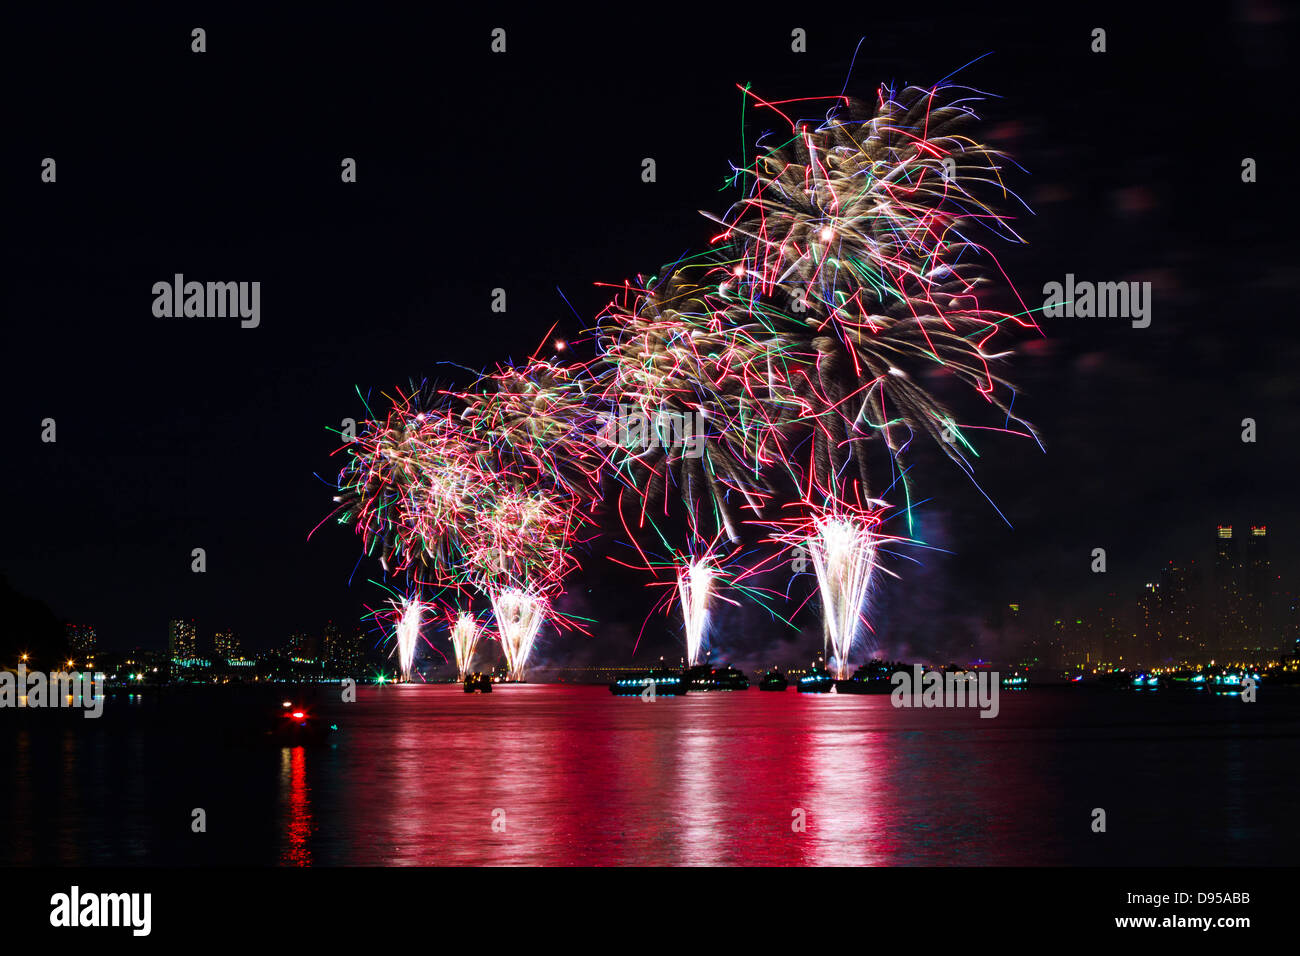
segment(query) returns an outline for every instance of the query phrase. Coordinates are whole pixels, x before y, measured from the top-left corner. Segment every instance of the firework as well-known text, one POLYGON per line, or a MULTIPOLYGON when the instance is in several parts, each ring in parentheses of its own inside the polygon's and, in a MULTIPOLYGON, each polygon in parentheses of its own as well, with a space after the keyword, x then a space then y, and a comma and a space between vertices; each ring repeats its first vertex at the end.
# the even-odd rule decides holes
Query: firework
POLYGON ((458 679, 462 681, 468 676, 475 649, 480 633, 478 622, 472 614, 462 611, 457 616, 450 629, 450 638, 453 645, 458 673, 458 679))
POLYGON ((679 564, 677 575, 677 588, 685 626, 687 650, 687 664, 692 667, 702 663, 708 624, 708 604, 716 570, 706 558, 679 564))
MULTIPOLYGON (((882 89, 871 107, 836 96, 822 121, 797 120, 765 102, 789 127, 735 171, 746 187, 704 253, 680 259, 653 276, 624 284, 595 324, 596 359, 568 364, 538 357, 483 373, 469 390, 400 394, 386 419, 363 425, 339 478, 339 513, 386 569, 421 587, 473 588, 489 596, 511 675, 522 679, 532 647, 555 604, 602 498, 612 502, 632 545, 681 606, 691 664, 704 656, 712 600, 756 570, 729 567, 748 539, 746 525, 766 527, 773 541, 806 549, 817 573, 827 652, 842 676, 854 651, 884 540, 879 530, 887 496, 899 489, 911 516, 907 457, 916 435, 927 435, 971 474, 969 429, 949 406, 954 395, 977 396, 1000 420, 990 429, 1035 437, 1032 427, 1013 414, 1014 391, 993 369, 1011 353, 994 341, 1007 329, 1035 329, 1027 308, 999 312, 982 292, 988 275, 1002 269, 976 236, 979 228, 1018 243, 1011 219, 994 210, 1010 194, 1003 182, 1005 157, 967 135, 978 97, 960 87, 882 89), (668 559, 650 560, 638 539, 657 539, 668 559)), ((473 648, 456 637, 465 615, 452 628, 461 672, 473 648)))
POLYGON ((394 609, 401 613, 395 629, 396 647, 402 680, 409 682, 420 632, 423 607, 418 600, 401 599, 393 602, 394 609))
POLYGON ((337 521, 353 526, 362 537, 365 553, 378 556, 386 571, 409 575, 417 583, 438 588, 460 585, 464 579, 464 530, 473 511, 474 495, 484 479, 479 461, 448 407, 422 407, 414 398, 400 397, 384 421, 362 422, 355 439, 344 446, 349 457, 338 478, 337 521))
POLYGON ((835 665, 837 679, 847 679, 850 654, 860 629, 860 618, 868 597, 876 556, 876 543, 873 525, 855 518, 833 515, 820 516, 816 521, 815 533, 807 539, 807 545, 814 567, 822 600, 826 656, 835 665))
POLYGON ((590 524, 604 458, 597 442, 597 414, 591 402, 585 368, 532 359, 521 367, 505 366, 482 378, 474 390, 454 396, 465 405, 460 421, 483 473, 465 531, 467 576, 476 588, 489 596, 496 616, 498 632, 512 679, 523 679, 529 655, 544 622, 551 616, 566 627, 573 622, 553 611, 553 599, 577 563, 573 548, 582 541, 582 530, 590 524))
POLYGON ((496 618, 499 636, 512 678, 522 679, 531 649, 550 608, 549 596, 560 588, 562 579, 575 563, 570 547, 574 517, 573 512, 546 494, 509 484, 502 488, 489 490, 487 499, 481 503, 469 537, 472 543, 468 557, 475 586, 490 597, 496 618))
POLYGON ((719 601, 739 607, 742 598, 763 608, 775 619, 794 627, 772 609, 769 602, 779 594, 757 585, 750 580, 765 570, 765 562, 757 560, 757 552, 725 547, 721 533, 708 541, 690 532, 691 549, 683 552, 673 549, 667 536, 661 535, 658 542, 665 551, 662 555, 639 546, 629 531, 627 544, 637 554, 637 562, 624 561, 611 555, 608 560, 628 568, 649 573, 653 578, 647 586, 663 588, 661 596, 651 608, 646 620, 661 610, 670 615, 675 604, 680 612, 684 631, 688 666, 702 664, 706 658, 713 605, 719 601))
POLYGON ((535 640, 548 613, 547 599, 540 595, 511 588, 492 592, 490 598, 501 644, 506 660, 509 677, 513 680, 524 680, 525 668, 535 640))
MULTIPOLYGON (((874 110, 838 97, 823 123, 791 121, 787 139, 757 155, 745 173, 751 181, 750 193, 725 217, 712 271, 750 303, 755 339, 770 345, 758 365, 781 370, 769 379, 769 391, 780 394, 769 419, 780 425, 801 424, 800 433, 813 444, 818 483, 856 481, 861 497, 872 495, 869 445, 881 439, 887 452, 884 473, 893 478, 914 433, 930 434, 948 456, 970 471, 969 444, 958 421, 930 382, 955 381, 997 409, 1000 430, 1013 421, 1030 437, 1034 430, 1011 412, 1011 387, 990 368, 1010 353, 991 344, 1004 327, 1036 329, 1023 303, 1017 315, 989 308, 980 293, 986 271, 1002 272, 992 254, 972 237, 980 226, 1019 243, 1009 218, 994 211, 984 194, 1010 195, 1001 181, 1004 156, 964 134, 976 116, 970 104, 978 99, 959 87, 909 88, 897 94, 882 87, 874 110)), ((751 368, 746 376, 753 382, 761 368, 751 368)))
POLYGON ((628 287, 603 313, 597 331, 602 357, 595 371, 610 418, 603 433, 610 447, 605 457, 616 480, 640 494, 635 523, 665 519, 679 508, 709 535, 714 527, 738 542, 742 511, 760 512, 767 489, 762 464, 762 432, 746 421, 764 412, 746 391, 742 373, 763 351, 750 340, 742 308, 694 277, 697 267, 679 267, 663 278, 628 287))

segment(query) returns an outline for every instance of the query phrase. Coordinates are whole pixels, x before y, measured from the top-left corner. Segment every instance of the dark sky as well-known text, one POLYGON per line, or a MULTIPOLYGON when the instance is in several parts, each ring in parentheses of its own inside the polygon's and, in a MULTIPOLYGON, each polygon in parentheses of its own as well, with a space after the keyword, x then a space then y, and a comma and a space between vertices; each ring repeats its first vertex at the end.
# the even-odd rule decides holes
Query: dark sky
MULTIPOLYGON (((1085 13, 979 4, 945 17, 928 5, 786 7, 774 15, 744 4, 710 17, 693 5, 586 17, 441 12, 430 22, 310 13, 289 22, 219 16, 56 15, 6 26, 4 397, 8 456, 0 480, 6 510, 0 567, 17 589, 46 601, 62 618, 95 623, 106 646, 163 645, 169 616, 197 617, 203 629, 232 625, 254 646, 357 617, 380 597, 354 535, 331 524, 307 536, 330 511, 335 439, 325 428, 364 414, 356 394, 430 377, 471 380, 455 370, 528 355, 554 323, 569 338, 587 321, 607 300, 595 282, 616 282, 703 247, 712 230, 696 210, 724 211, 734 194, 718 191, 741 147, 739 82, 772 99, 848 93, 870 99, 880 81, 929 85, 988 53, 957 78, 990 94, 983 131, 1026 169, 1011 181, 1035 212, 1017 224, 1029 245, 996 249, 1027 303, 1041 304, 1048 280, 1153 281, 1153 324, 1139 331, 1121 319, 1050 319, 1010 366, 1020 410, 1040 428, 1048 451, 1009 438, 985 443, 978 477, 1015 529, 952 467, 923 459, 926 540, 955 554, 903 569, 878 626, 900 644, 913 644, 1010 599, 1069 610, 1103 587, 1129 594, 1171 556, 1207 561, 1215 523, 1267 523, 1276 567, 1295 581, 1300 543, 1293 490, 1297 456, 1293 155, 1284 142, 1293 111, 1294 15, 1280 4, 1247 3, 1171 17, 1089 5, 1085 13), (191 279, 261 281, 261 327, 242 330, 235 319, 155 319, 151 286, 179 272, 191 279), (1108 575, 1089 573, 1091 548, 1107 548, 1108 575), (508 53, 489 53, 492 27, 508 29, 508 53), (343 156, 358 160, 358 184, 338 181, 343 156), (508 289, 507 315, 489 311, 491 288, 508 289), (207 29, 208 53, 190 53, 191 27, 207 29), (790 52, 792 28, 808 29, 808 54, 790 52), (1088 51, 1094 26, 1107 28, 1108 53, 1088 51), (1258 420, 1258 443, 1240 442, 1241 418, 1258 420), (57 159, 57 184, 39 182, 44 156, 57 159), (193 547, 207 549, 207 574, 190 573, 193 547), (659 182, 641 182, 640 160, 655 157, 659 182), (1258 160, 1259 182, 1240 182, 1245 156, 1258 160), (58 443, 42 444, 40 421, 56 419, 58 443)), ((624 659, 643 616, 640 591, 598 563, 570 587, 572 605, 605 621, 582 654, 624 659)), ((738 640, 767 640, 748 614, 728 625, 738 640)), ((557 637, 547 652, 562 660, 569 637, 557 637)))

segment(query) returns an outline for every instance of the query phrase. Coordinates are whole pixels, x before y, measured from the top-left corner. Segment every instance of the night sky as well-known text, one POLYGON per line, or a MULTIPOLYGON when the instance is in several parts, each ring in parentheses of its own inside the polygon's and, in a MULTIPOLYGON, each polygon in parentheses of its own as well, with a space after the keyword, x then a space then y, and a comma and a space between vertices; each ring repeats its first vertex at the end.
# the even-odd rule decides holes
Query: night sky
MULTIPOLYGON (((553 334, 573 339, 609 299, 602 288, 704 247, 713 230, 697 209, 722 214, 737 194, 722 187, 742 147, 740 83, 770 100, 846 93, 872 100, 879 82, 930 85, 948 75, 988 94, 981 132, 1025 168, 1009 181, 1034 211, 1016 222, 1029 245, 993 247, 1027 304, 1041 306, 1046 281, 1152 281, 1152 326, 1134 330, 1126 319, 1043 319, 1044 338, 1026 340, 1006 373, 1021 389, 1015 408, 1038 426, 1047 447, 996 435, 982 442, 978 478, 1014 530, 957 469, 930 453, 917 458, 920 536, 953 554, 922 553, 882 602, 876 627, 894 649, 940 643, 1005 601, 1080 611, 1103 589, 1130 595, 1169 558, 1210 561, 1214 524, 1268 524, 1275 570, 1300 584, 1300 537, 1293 492, 1298 453, 1293 153, 1283 147, 1295 100, 1285 67, 1296 22, 1281 4, 1247 3, 1180 21, 1091 6, 1078 14, 980 4, 946 17, 925 6, 792 7, 772 16, 743 4, 710 19, 694 7, 609 10, 594 17, 444 12, 428 23, 314 12, 291 22, 212 15, 51 17, 6 29, 4 395, 8 456, 0 478, 6 508, 1 569, 15 589, 46 602, 62 619, 95 624, 105 647, 164 646, 169 617, 196 617, 203 632, 230 625, 254 648, 333 621, 352 622, 382 597, 353 533, 323 520, 330 514, 339 421, 366 417, 358 395, 432 377, 466 386, 480 367, 526 356, 553 334), (155 319, 151 286, 177 273, 198 281, 261 281, 261 327, 243 330, 236 319, 155 319), (1108 574, 1089 572, 1092 548, 1107 548, 1108 574), (490 53, 490 30, 508 29, 508 53, 490 53), (357 159, 358 183, 340 183, 341 158, 357 159), (190 53, 192 27, 207 29, 208 53, 190 53), (790 52, 792 28, 808 30, 808 54, 790 52), (1090 53, 1091 29, 1107 29, 1108 53, 1090 53), (489 311, 492 288, 508 290, 508 313, 489 311), (57 184, 39 181, 44 156, 57 159, 57 184), (1258 183, 1241 182, 1242 158, 1258 160, 1258 183), (207 549, 207 573, 190 572, 192 548, 207 549), (1241 442, 1242 418, 1257 419, 1258 442, 1241 442), (656 159, 658 182, 641 182, 641 158, 656 159), (41 422, 56 419, 57 444, 41 443, 41 422)), ((541 654, 551 659, 627 661, 651 596, 600 558, 570 584, 566 608, 599 618, 593 639, 550 633, 541 654)), ((750 612, 721 622, 738 656, 792 637, 750 612)), ((747 147, 775 123, 748 111, 747 147)))

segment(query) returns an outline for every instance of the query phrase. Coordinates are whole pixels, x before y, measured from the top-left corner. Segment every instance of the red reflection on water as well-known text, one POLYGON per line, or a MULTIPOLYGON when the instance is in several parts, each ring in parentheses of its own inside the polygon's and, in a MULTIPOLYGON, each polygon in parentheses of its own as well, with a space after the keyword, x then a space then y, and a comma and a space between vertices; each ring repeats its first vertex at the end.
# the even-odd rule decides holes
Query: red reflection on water
POLYGON ((1034 772, 1033 763, 989 768, 985 747, 970 747, 998 734, 976 711, 906 711, 893 708, 888 698, 739 692, 660 697, 653 702, 614 697, 603 687, 563 685, 498 685, 490 695, 466 695, 457 684, 363 688, 358 702, 340 711, 341 731, 329 779, 341 798, 326 832, 329 863, 421 865, 851 865, 1014 862, 1015 855, 989 838, 1011 823, 990 814, 990 808, 1022 809, 1017 773, 1034 772))
POLYGON ((306 753, 302 746, 281 748, 281 795, 287 811, 285 823, 285 844, 282 850, 280 862, 284 865, 299 866, 310 866, 312 862, 310 842, 312 827, 312 819, 309 792, 306 776, 306 753))

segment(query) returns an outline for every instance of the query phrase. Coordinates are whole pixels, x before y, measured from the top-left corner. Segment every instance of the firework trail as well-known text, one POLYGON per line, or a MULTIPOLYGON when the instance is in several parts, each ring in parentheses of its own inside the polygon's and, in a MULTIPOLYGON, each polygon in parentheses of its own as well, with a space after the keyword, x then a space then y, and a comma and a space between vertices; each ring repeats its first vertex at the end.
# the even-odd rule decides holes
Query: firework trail
POLYGON ((464 681, 469 672, 477 642, 481 632, 477 621, 471 613, 460 611, 450 629, 450 638, 453 645, 459 680, 464 681))
POLYGON ((627 288, 603 311, 596 332, 602 356, 593 371, 603 402, 613 413, 602 435, 611 447, 604 458, 617 484, 638 491, 629 520, 636 525, 669 518, 679 508, 708 537, 710 524, 734 542, 740 540, 741 511, 758 512, 767 488, 761 467, 761 450, 752 443, 762 437, 756 430, 739 426, 747 414, 757 414, 735 371, 753 361, 756 350, 737 329, 744 321, 743 313, 710 285, 697 283, 690 268, 677 268, 661 280, 649 280, 627 288))
POLYGON ((813 443, 817 483, 857 481, 860 498, 871 496, 870 444, 881 439, 887 452, 884 471, 892 483, 914 434, 930 434, 948 456, 970 472, 970 445, 952 411, 937 396, 935 385, 953 381, 998 410, 999 431, 1016 422, 1020 434, 1033 436, 1033 429, 1011 412, 1012 390, 990 367, 1011 353, 993 348, 992 339, 1006 328, 1037 329, 1022 301, 1016 315, 991 309, 980 298, 986 272, 1003 273, 994 256, 973 237, 979 227, 1019 243, 1009 217, 997 214, 983 196, 1009 194, 1002 182, 1003 156, 964 134, 977 117, 971 104, 979 99, 961 87, 909 88, 897 94, 882 86, 875 109, 838 97, 822 123, 793 121, 775 104, 765 104, 790 123, 786 140, 758 154, 745 172, 750 193, 723 218, 714 270, 752 303, 753 337, 771 346, 747 377, 753 382, 765 367, 781 371, 769 376, 768 389, 779 395, 769 419, 777 426, 800 424, 803 439, 813 443))
POLYGON ((425 404, 419 397, 399 394, 385 420, 361 422, 356 438, 342 447, 348 458, 338 477, 335 515, 339 523, 352 526, 362 538, 364 553, 378 557, 386 572, 406 575, 419 584, 435 588, 455 587, 464 581, 465 528, 472 512, 475 490, 485 479, 478 459, 449 407, 425 404))
POLYGON ((601 352, 614 369, 606 388, 628 402, 698 411, 709 423, 708 457, 689 473, 690 463, 662 455, 635 456, 651 473, 640 485, 651 507, 673 486, 688 505, 710 500, 734 541, 736 505, 760 512, 771 485, 767 467, 789 456, 790 442, 813 444, 819 484, 858 482, 860 497, 870 496, 873 469, 893 478, 914 433, 925 432, 940 440, 946 454, 962 462, 969 445, 953 415, 924 381, 957 380, 999 408, 1006 422, 1018 421, 990 364, 1010 353, 992 351, 988 341, 1005 325, 1033 328, 1031 320, 984 308, 977 293, 983 262, 996 261, 966 235, 974 223, 1018 241, 1008 222, 975 197, 984 185, 1000 186, 999 155, 958 132, 974 115, 964 100, 942 105, 957 89, 911 89, 897 96, 882 90, 876 113, 839 99, 823 124, 793 122, 789 140, 760 154, 744 172, 753 183, 749 196, 734 207, 711 253, 675 263, 665 277, 629 286, 606 312, 601 352), (882 470, 869 467, 870 446, 884 440, 882 470))

